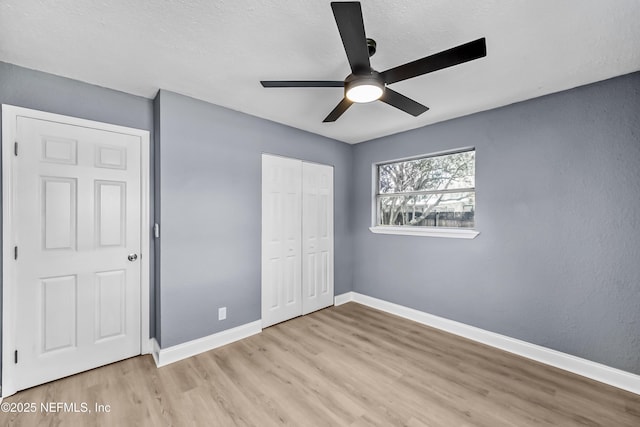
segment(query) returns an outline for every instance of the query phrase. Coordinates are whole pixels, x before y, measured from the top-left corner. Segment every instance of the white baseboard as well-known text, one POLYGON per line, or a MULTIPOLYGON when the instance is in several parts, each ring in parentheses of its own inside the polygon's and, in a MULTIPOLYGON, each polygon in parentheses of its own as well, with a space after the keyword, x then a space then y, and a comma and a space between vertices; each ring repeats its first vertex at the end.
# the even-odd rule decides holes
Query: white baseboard
POLYGON ((460 336, 555 367, 578 374, 582 376, 632 392, 640 395, 640 376, 595 362, 537 345, 492 332, 396 304, 354 292, 349 292, 335 297, 335 306, 351 301, 383 311, 460 336))
POLYGON ((152 349, 151 354, 157 367, 159 367, 159 359, 160 347, 156 339, 157 338, 151 338, 152 344, 152 349))
POLYGON ((356 293, 352 292, 348 292, 343 294, 337 295, 334 298, 334 305, 337 306, 353 301, 353 295, 356 293))
POLYGON ((262 320, 249 323, 198 339, 166 348, 160 348, 156 340, 153 338, 153 348, 152 353, 155 363, 158 368, 196 355, 234 342, 262 332, 262 320))

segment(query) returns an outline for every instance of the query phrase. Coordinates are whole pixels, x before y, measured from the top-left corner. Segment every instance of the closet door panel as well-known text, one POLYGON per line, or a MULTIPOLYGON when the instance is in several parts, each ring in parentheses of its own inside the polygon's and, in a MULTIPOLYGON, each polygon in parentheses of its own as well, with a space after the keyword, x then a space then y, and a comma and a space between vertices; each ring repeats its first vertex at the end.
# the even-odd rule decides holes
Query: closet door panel
POLYGON ((333 167, 329 166, 303 162, 302 167, 302 240, 302 313, 306 314, 333 305, 334 301, 334 294, 333 271, 334 265, 333 218, 333 167))
POLYGON ((302 192, 302 161, 267 155, 263 155, 262 162, 262 322, 265 327, 302 315, 301 284, 301 234, 302 210, 301 206, 302 192))

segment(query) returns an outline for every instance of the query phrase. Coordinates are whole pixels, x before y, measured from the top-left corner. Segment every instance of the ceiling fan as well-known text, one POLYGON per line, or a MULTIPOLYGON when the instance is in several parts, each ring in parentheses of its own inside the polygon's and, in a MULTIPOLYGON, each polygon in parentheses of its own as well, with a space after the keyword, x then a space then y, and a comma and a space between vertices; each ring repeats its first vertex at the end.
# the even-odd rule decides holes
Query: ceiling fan
POLYGON ((331 6, 352 72, 344 81, 261 81, 262 86, 266 88, 301 87, 343 87, 345 96, 322 122, 335 122, 354 102, 361 103, 379 100, 417 117, 429 108, 391 89, 387 85, 459 64, 486 56, 485 38, 481 38, 435 54, 378 73, 371 67, 369 58, 376 53, 376 42, 372 39, 366 38, 360 2, 332 2, 331 6))

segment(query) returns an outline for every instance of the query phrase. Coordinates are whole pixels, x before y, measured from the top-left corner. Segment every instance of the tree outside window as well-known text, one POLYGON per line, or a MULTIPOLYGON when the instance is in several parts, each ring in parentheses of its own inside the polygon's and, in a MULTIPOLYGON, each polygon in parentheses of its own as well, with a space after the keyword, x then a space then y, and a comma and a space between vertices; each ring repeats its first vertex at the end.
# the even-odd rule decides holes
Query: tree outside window
POLYGON ((376 196, 377 216, 377 225, 386 226, 473 228, 475 209, 475 149, 471 149, 452 153, 429 156, 403 161, 385 163, 377 165, 378 189, 376 196))

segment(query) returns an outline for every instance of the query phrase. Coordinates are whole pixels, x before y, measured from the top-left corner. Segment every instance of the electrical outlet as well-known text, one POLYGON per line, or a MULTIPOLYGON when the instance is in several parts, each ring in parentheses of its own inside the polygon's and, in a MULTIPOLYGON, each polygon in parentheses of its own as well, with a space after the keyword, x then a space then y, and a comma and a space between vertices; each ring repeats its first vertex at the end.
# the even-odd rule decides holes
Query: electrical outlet
POLYGON ((221 320, 225 320, 227 316, 227 308, 225 307, 220 307, 218 310, 218 319, 221 320))

